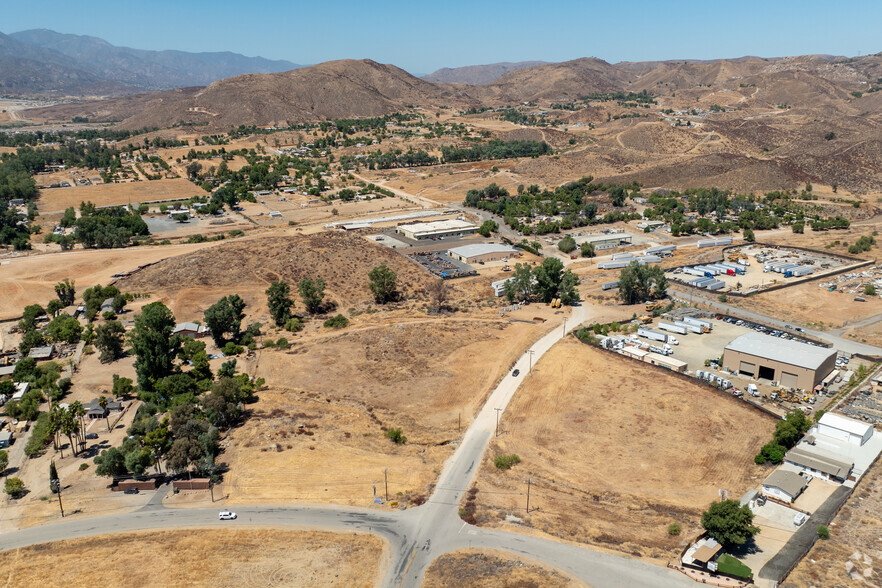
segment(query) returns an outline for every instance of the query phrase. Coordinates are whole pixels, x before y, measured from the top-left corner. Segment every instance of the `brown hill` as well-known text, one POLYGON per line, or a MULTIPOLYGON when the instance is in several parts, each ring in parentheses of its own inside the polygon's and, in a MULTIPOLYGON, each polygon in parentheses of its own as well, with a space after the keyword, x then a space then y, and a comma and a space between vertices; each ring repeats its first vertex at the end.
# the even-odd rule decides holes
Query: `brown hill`
POLYGON ((539 65, 543 65, 547 63, 542 61, 525 61, 521 62, 505 62, 482 65, 476 65, 453 68, 442 68, 432 73, 421 78, 431 82, 476 85, 484 85, 492 83, 507 72, 539 65))
POLYGON ((374 267, 384 263, 397 274, 399 288, 407 299, 418 296, 431 280, 431 276, 416 265, 388 248, 371 244, 359 237, 344 233, 327 232, 310 236, 270 237, 238 240, 168 259, 140 271, 120 281, 116 286, 125 291, 154 293, 171 298, 173 311, 187 317, 192 311, 205 309, 190 307, 193 300, 210 303, 227 294, 238 293, 251 305, 265 305, 264 291, 272 281, 282 280, 291 285, 295 300, 297 284, 304 278, 323 279, 326 284, 326 299, 343 309, 353 305, 373 302, 367 273, 374 267))
POLYGON ((506 73, 492 84, 485 86, 472 88, 468 93, 485 101, 500 103, 512 103, 530 101, 556 101, 567 102, 593 92, 604 92, 621 90, 624 85, 637 76, 633 74, 619 69, 602 60, 594 58, 583 58, 566 62, 549 64, 520 69, 506 73))

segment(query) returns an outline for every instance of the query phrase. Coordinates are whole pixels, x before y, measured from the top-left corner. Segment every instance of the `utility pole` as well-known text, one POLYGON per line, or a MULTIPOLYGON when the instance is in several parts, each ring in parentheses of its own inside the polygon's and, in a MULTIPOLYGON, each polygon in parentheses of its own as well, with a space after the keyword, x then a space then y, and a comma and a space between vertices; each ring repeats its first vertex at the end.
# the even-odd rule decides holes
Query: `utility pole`
POLYGON ((384 474, 385 494, 385 501, 388 502, 388 485, 387 468, 384 468, 384 474))
POLYGON ((499 437, 498 436, 499 432, 499 417, 500 413, 503 409, 499 408, 495 408, 496 414, 496 427, 495 436, 499 437))
POLYGON ((563 336, 565 337, 567 332, 566 327, 566 321, 567 321, 566 317, 564 317, 563 322, 563 336))
POLYGON ((214 502, 213 493, 213 483, 211 479, 209 479, 209 487, 211 500, 212 504, 214 502))
POLYGON ((461 413, 462 412, 458 413, 458 432, 462 431, 461 430, 461 413))
POLYGON ((52 480, 50 485, 51 489, 57 492, 59 500, 59 505, 61 513, 61 517, 64 518, 64 515, 62 499, 62 484, 60 478, 52 480))
POLYGON ((525 352, 529 355, 529 366, 528 373, 532 372, 531 371, 532 365, 532 358, 535 352, 534 350, 530 349, 525 352))
POLYGON ((526 512, 529 513, 530 511, 530 505, 529 507, 530 500, 530 496, 531 478, 528 478, 527 487, 526 508, 526 512))

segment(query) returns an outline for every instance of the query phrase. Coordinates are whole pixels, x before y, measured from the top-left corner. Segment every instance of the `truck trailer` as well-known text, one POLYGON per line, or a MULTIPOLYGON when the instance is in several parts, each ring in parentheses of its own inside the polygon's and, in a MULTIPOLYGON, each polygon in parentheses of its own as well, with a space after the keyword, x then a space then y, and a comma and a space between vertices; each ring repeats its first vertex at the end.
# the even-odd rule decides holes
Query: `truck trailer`
POLYGON ((652 340, 670 344, 671 345, 678 345, 679 343, 676 337, 648 329, 639 328, 637 334, 642 337, 652 340))
POLYGON ((687 334, 687 329, 681 326, 679 326, 673 323, 663 322, 659 322, 658 328, 666 331, 683 335, 687 334))
POLYGON ((682 319, 682 322, 702 327, 706 330, 703 332, 710 332, 713 326, 711 322, 689 316, 687 316, 682 319))
POLYGON ((700 326, 687 323, 680 321, 676 321, 674 324, 679 327, 683 328, 687 331, 698 334, 704 334, 706 331, 700 326))

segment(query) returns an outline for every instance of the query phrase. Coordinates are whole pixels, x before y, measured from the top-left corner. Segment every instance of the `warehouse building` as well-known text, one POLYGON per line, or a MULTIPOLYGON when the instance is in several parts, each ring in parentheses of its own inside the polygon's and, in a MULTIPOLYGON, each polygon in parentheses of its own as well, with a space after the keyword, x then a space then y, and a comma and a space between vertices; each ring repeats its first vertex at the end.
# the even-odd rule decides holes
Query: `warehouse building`
POLYGON ((873 436, 873 426, 869 424, 865 423, 836 414, 828 412, 822 415, 818 422, 817 433, 823 435, 854 445, 862 446, 873 436))
POLYGON ((608 234, 603 234, 589 235, 577 238, 576 241, 580 244, 584 242, 592 243, 596 250, 603 250, 616 248, 623 245, 631 245, 633 241, 633 235, 626 233, 612 233, 608 234))
POLYGON ((416 223, 400 225, 396 228, 396 232, 414 240, 423 240, 453 236, 465 236, 477 233, 477 226, 469 222, 456 219, 451 219, 422 223, 416 223))
POLYGON ((506 260, 510 258, 519 256, 521 254, 514 248, 504 244, 484 243, 478 243, 452 248, 447 252, 451 257, 464 263, 471 264, 495 261, 506 260))
POLYGON ((836 351, 830 348, 825 348, 753 332, 735 338, 724 350, 724 365, 726 369, 755 378, 778 382, 781 386, 805 390, 811 390, 835 369, 836 351))

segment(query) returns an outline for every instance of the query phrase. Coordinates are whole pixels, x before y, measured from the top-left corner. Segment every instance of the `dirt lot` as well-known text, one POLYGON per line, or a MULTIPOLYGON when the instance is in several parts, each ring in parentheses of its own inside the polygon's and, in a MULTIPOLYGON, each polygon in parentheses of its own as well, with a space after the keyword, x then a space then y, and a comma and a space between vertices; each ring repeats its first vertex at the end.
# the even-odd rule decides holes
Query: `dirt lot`
POLYGON ((290 586, 338 587, 374 586, 379 577, 379 566, 384 548, 382 540, 373 536, 322 532, 199 529, 201 530, 138 532, 70 540, 33 546, 0 553, 0 562, 8 586, 85 586, 94 585, 123 586, 290 586))
POLYGON ((831 538, 826 541, 819 540, 808 554, 781 585, 790 587, 853 586, 879 586, 882 582, 882 541, 882 468, 877 462, 862 481, 830 526, 831 538))
POLYGON ((434 561, 425 572, 422 588, 464 588, 468 587, 495 588, 522 588, 533 587, 564 588, 587 587, 587 585, 556 570, 536 563, 532 560, 515 556, 511 553, 480 549, 470 549, 447 553, 434 561))
MULTIPOLYGON (((111 279, 111 275, 121 271, 132 270, 140 265, 157 261, 169 257, 193 252, 203 248, 215 246, 216 243, 197 244, 104 250, 84 250, 55 254, 26 256, 4 259, 0 264, 0 320, 20 317, 23 307, 36 302, 44 305, 50 300, 55 298, 54 285, 67 277, 76 283, 79 296, 87 288, 99 283, 106 285, 111 279)), ((134 290, 122 288, 128 292, 134 290)))
POLYGON ((309 336, 296 342, 289 352, 264 350, 255 365, 247 364, 248 373, 267 378, 269 390, 261 392, 252 417, 231 433, 223 460, 231 465, 222 492, 232 500, 244 502, 290 500, 368 505, 372 502, 374 485, 383 496, 383 471, 388 467, 389 495, 425 494, 453 448, 449 443, 465 429, 491 387, 525 348, 555 323, 550 321, 544 325, 489 319, 424 319, 367 325, 340 334, 309 336), (385 428, 402 428, 408 443, 396 445, 384 436, 385 428))
POLYGON ((501 422, 502 433, 487 452, 477 483, 477 521, 483 525, 500 526, 507 513, 523 518, 524 525, 540 532, 658 560, 673 556, 683 542, 699 532, 700 513, 725 489, 735 498, 759 481, 764 470, 754 465, 751 457, 770 435, 775 422, 728 397, 670 375, 568 339, 557 346, 533 368, 501 422), (506 472, 493 467, 494 455, 516 453, 522 462, 506 472), (674 520, 683 526, 680 537, 670 537, 665 528, 674 520), (524 511, 527 477, 532 479, 530 514, 524 511))
POLYGON ((78 208, 81 202, 90 201, 98 206, 125 205, 151 201, 185 199, 195 196, 205 196, 204 190, 184 178, 166 179, 119 184, 103 184, 65 188, 42 189, 37 203, 39 213, 63 211, 70 206, 78 208))

